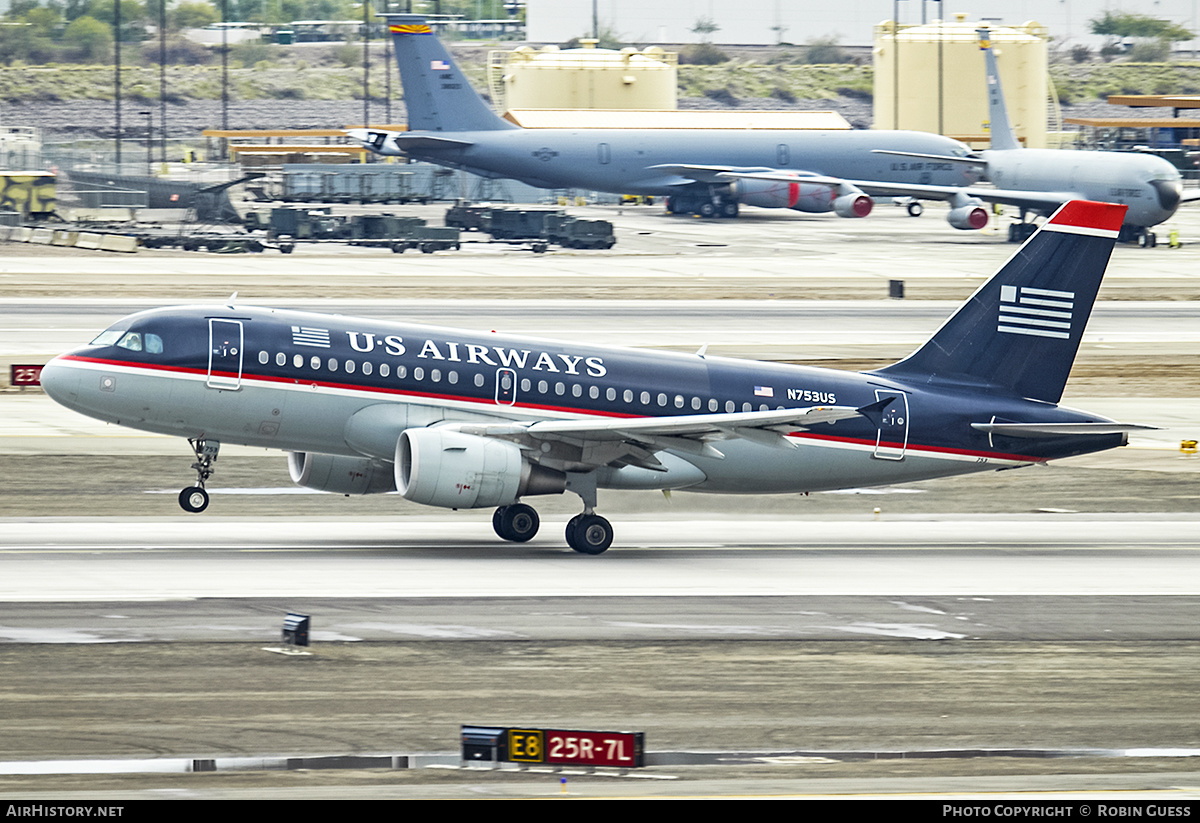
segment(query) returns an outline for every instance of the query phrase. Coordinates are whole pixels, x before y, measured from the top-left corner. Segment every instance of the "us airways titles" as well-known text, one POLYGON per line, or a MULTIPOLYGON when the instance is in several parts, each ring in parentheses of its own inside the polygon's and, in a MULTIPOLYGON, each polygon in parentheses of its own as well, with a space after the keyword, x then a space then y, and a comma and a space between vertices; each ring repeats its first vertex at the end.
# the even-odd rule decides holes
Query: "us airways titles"
MULTIPOLYGON (((527 369, 578 376, 603 377, 608 373, 601 356, 578 356, 540 351, 535 354, 533 350, 511 348, 453 341, 438 341, 426 338, 416 356, 417 358, 516 369, 527 369)), ((380 347, 390 356, 404 356, 409 350, 400 335, 388 335, 378 338, 374 333, 346 331, 350 347, 356 352, 369 353, 380 347)))

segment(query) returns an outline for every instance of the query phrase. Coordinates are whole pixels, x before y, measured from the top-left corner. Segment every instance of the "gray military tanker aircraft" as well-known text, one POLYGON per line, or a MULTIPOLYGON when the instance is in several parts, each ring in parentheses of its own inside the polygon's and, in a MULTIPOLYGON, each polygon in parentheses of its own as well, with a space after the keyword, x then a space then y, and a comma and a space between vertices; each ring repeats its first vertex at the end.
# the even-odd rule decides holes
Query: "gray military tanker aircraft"
POLYGON ((1125 206, 1075 201, 1062 208, 919 349, 899 363, 863 373, 673 353, 606 347, 230 304, 156 309, 125 317, 83 347, 53 359, 41 372, 42 385, 54 401, 112 424, 188 438, 196 457, 197 482, 178 495, 182 509, 199 513, 210 503, 206 487, 222 442, 285 450, 293 480, 301 486, 347 495, 397 491, 411 501, 450 509, 494 507, 494 530, 504 540, 526 542, 539 530, 538 514, 524 499, 541 494, 577 493, 584 509, 566 525, 566 541, 576 552, 602 554, 614 540, 611 523, 595 512, 599 489, 683 490, 716 493, 793 493, 880 485, 1025 466, 1125 445, 1131 426, 1058 405, 1125 212, 1125 206))
MULTIPOLYGON (((854 180, 852 184, 873 195, 896 194, 917 198, 949 200, 953 209, 969 210, 972 218, 958 228, 982 228, 988 220, 983 202, 1017 206, 1020 211, 1020 221, 1009 226, 1009 241, 1023 242, 1037 227, 1026 219, 1028 214, 1047 216, 1067 201, 1083 199, 1119 203, 1129 207, 1119 239, 1123 242, 1139 241, 1143 246, 1155 246, 1157 236, 1149 229, 1169 219, 1182 202, 1200 199, 1200 190, 1183 191, 1181 173, 1165 159, 1149 154, 1130 152, 1112 152, 1022 148, 1010 125, 996 61, 987 29, 979 29, 980 45, 985 54, 991 141, 991 149, 967 156, 956 153, 936 154, 880 149, 877 153, 892 155, 898 168, 909 162, 938 162, 977 167, 994 187, 976 186, 960 187, 933 185, 891 185, 878 181, 854 180)), ((910 204, 910 213, 919 214, 919 204, 910 204)))
MULTIPOLYGON (((355 128, 345 133, 379 155, 405 156, 494 178, 510 178, 541 188, 579 188, 623 194, 667 196, 670 211, 712 217, 736 217, 741 204, 816 213, 833 212, 842 217, 864 217, 871 211, 872 199, 847 179, 870 179, 894 183, 965 186, 977 181, 975 166, 949 163, 940 156, 965 157, 970 149, 955 140, 923 132, 872 130, 555 129, 523 129, 497 116, 473 88, 421 15, 385 15, 393 36, 408 114, 408 132, 355 128), (876 150, 940 158, 898 162, 876 150), (775 174, 773 179, 759 179, 764 171, 775 174)), ((950 222, 969 226, 971 209, 950 212, 950 222)))

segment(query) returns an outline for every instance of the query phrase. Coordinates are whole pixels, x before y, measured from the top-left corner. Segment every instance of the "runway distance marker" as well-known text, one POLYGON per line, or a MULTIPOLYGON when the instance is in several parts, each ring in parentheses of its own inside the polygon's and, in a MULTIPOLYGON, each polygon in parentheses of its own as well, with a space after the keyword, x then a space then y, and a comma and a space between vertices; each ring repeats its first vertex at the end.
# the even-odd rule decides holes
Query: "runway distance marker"
POLYGON ((629 768, 644 767, 644 733, 573 730, 509 728, 475 726, 463 726, 461 735, 463 744, 462 757, 464 761, 496 761, 534 764, 629 768))

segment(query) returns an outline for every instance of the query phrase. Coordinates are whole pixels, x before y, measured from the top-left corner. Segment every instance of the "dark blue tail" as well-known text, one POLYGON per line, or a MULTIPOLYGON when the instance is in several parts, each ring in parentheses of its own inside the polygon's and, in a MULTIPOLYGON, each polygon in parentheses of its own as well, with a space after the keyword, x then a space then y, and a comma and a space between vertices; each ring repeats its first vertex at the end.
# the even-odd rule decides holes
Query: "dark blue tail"
POLYGON ((516 126, 500 118, 474 90, 447 50, 434 34, 423 15, 384 14, 394 39, 397 63, 403 87, 409 130, 448 132, 510 129, 516 126))
POLYGON ((1126 210, 1126 206, 1077 200, 1064 205, 944 324, 926 344, 904 360, 876 372, 897 379, 928 384, 959 384, 1054 403, 1060 400, 1126 210))

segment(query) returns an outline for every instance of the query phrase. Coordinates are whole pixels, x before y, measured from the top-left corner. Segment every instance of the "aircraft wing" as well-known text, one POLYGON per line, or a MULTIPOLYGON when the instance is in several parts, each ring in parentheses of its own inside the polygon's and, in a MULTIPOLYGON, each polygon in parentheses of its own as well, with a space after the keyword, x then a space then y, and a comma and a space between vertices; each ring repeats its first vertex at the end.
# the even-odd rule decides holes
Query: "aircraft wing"
POLYGON ((1200 200, 1200 189, 1185 189, 1181 195, 1181 202, 1192 202, 1200 200))
POLYGON ((757 179, 789 183, 806 182, 837 186, 845 182, 844 179, 803 172, 786 172, 766 167, 739 167, 708 165, 680 164, 658 164, 647 169, 682 178, 679 185, 685 185, 692 182, 715 183, 727 183, 739 179, 757 179))
POLYGON ((952 200, 960 196, 974 198, 984 202, 1022 207, 1032 210, 1052 210, 1070 201, 1082 199, 1080 194, 1073 192, 1049 192, 1014 190, 975 186, 958 187, 854 180, 848 182, 871 196, 903 196, 931 200, 952 200))
POLYGON ((462 423, 454 427, 463 433, 511 440, 521 445, 535 462, 543 451, 540 444, 554 441, 565 442, 581 448, 581 462, 593 465, 634 465, 653 470, 665 470, 653 454, 668 449, 719 459, 724 457, 709 441, 741 439, 775 447, 794 448, 784 435, 789 432, 861 416, 871 416, 894 399, 890 397, 865 407, 831 406, 720 414, 703 414, 625 419, 569 420, 505 423, 462 423))

